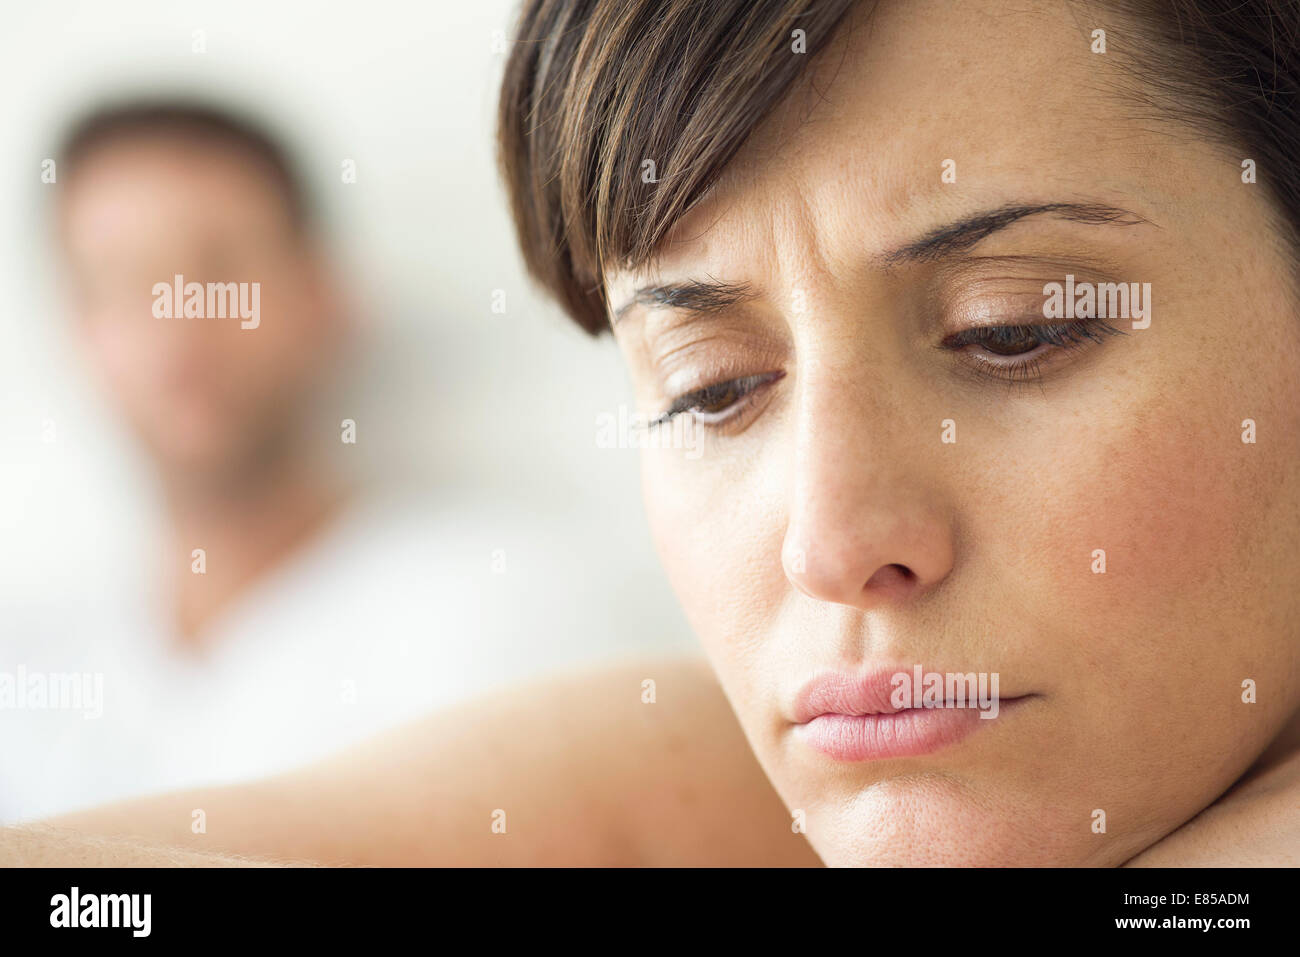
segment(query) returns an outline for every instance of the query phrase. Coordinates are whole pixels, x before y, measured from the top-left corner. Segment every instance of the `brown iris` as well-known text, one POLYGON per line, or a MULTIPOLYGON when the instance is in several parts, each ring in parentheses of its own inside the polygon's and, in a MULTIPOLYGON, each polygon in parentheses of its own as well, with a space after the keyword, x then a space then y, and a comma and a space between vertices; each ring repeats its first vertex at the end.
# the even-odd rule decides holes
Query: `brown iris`
POLYGON ((744 392, 741 387, 745 380, 737 380, 721 384, 713 389, 707 390, 696 405, 696 410, 708 414, 719 413, 724 411, 744 396, 744 392))
POLYGON ((1040 338, 1036 336, 1030 327, 1015 327, 1001 330, 995 335, 984 337, 980 344, 984 348, 994 354, 1006 356, 1018 355, 1033 351, 1041 344, 1040 338))

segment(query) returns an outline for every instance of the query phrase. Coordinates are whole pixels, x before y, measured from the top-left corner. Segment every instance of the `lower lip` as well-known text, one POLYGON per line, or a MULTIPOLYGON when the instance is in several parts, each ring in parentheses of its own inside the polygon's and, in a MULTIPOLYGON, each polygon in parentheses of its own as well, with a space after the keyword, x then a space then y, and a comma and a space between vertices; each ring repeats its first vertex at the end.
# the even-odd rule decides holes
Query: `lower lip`
MULTIPOLYGON (((921 708, 883 714, 859 715, 824 714, 796 727, 796 733, 815 750, 837 760, 849 762, 924 755, 955 744, 993 720, 979 717, 983 712, 973 708, 921 708)), ((999 703, 999 716, 1016 703, 1020 699, 1005 699, 999 703)))

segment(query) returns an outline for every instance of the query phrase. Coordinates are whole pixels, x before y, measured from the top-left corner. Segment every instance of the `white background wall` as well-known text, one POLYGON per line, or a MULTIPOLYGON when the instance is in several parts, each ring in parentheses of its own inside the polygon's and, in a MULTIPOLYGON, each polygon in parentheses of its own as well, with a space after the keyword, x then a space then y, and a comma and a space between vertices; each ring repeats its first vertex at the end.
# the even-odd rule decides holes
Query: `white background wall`
MULTIPOLYGON (((352 394, 362 449, 392 482, 425 489, 444 502, 498 497, 558 528, 622 584, 634 644, 681 648, 693 645, 651 550, 642 512, 635 451, 595 448, 595 416, 631 399, 613 342, 588 340, 525 282, 497 178, 492 138, 496 88, 505 55, 493 50, 494 31, 510 36, 514 0, 339 3, 153 0, 21 3, 5 0, 0 41, 0 123, 6 146, 0 153, 0 291, 0 630, 5 608, 19 603, 88 601, 124 581, 123 545, 157 522, 149 475, 81 371, 54 286, 44 212, 50 197, 38 174, 69 114, 98 94, 145 89, 190 89, 258 106, 292 142, 331 210, 341 246, 355 264, 373 329, 374 350, 355 359, 360 373, 352 394), (358 183, 344 186, 338 174, 343 157, 357 161, 358 183), (507 315, 490 312, 492 290, 506 290, 507 315), (42 443, 44 421, 56 422, 57 442, 42 443), (195 30, 205 31, 206 53, 191 52, 195 30)), ((587 638, 594 654, 625 640, 602 632, 587 638)))

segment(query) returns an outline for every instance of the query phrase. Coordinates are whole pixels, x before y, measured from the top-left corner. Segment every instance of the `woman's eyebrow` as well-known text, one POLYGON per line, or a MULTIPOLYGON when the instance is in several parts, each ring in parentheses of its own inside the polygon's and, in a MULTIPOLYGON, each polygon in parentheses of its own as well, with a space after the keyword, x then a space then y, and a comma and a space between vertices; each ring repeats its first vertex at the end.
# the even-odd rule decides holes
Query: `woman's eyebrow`
POLYGON ((1050 203, 1046 204, 1011 204, 974 214, 956 222, 935 228, 919 239, 885 254, 878 260, 885 266, 936 261, 967 250, 992 234, 1028 217, 1040 215, 1051 215, 1057 218, 1093 225, 1110 224, 1128 226, 1154 223, 1128 210, 1099 203, 1050 203))
MULTIPOLYGON (((937 227, 918 239, 878 257, 881 266, 890 267, 910 263, 932 262, 966 251, 992 234, 1028 217, 1044 215, 1087 224, 1106 224, 1128 226, 1154 223, 1131 211, 1100 203, 1048 203, 1044 204, 1010 204, 973 214, 955 222, 937 227)), ((685 280, 637 288, 629 299, 611 313, 611 325, 617 323, 636 305, 682 310, 696 315, 708 315, 756 298, 756 294, 748 284, 706 280, 685 280)))
POLYGON ((748 283, 735 283, 712 280, 684 280, 677 282, 641 287, 636 290, 630 299, 613 312, 611 324, 617 323, 630 309, 637 305, 676 309, 699 315, 708 315, 753 299, 757 296, 748 283))

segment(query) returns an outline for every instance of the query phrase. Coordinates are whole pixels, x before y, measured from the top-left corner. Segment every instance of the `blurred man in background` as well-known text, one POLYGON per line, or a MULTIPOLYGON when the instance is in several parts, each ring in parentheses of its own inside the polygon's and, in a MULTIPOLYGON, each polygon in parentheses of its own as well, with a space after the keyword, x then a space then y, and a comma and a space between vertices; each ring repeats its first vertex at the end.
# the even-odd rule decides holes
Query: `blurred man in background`
POLYGON ((616 590, 596 578, 618 574, 616 563, 495 506, 486 512, 458 501, 424 513, 351 493, 344 464, 365 446, 349 443, 348 411, 330 397, 352 354, 351 309, 323 247, 303 182, 271 135, 224 109, 186 102, 139 102, 98 111, 75 126, 59 156, 55 216, 74 335, 112 408, 129 424, 157 478, 166 526, 154 567, 141 570, 153 594, 127 594, 111 607, 70 594, 54 620, 6 621, 0 639, 0 677, 14 700, 0 703, 0 823, 30 819, 145 792, 266 775, 319 757, 383 728, 509 681, 591 657, 591 642, 631 630, 616 590), (209 310, 208 284, 232 284, 241 309, 209 310), (583 601, 578 581, 606 600, 583 601))
POLYGON ((62 151, 59 225, 75 319, 92 371, 155 465, 174 536, 168 551, 177 557, 171 602, 177 642, 197 644, 205 640, 206 628, 244 589, 321 530, 341 504, 343 490, 322 451, 333 431, 315 413, 339 357, 347 320, 342 294, 313 230, 305 190, 279 146, 253 125, 204 105, 143 103, 97 112, 76 126, 62 151), (155 283, 172 286, 176 275, 188 283, 258 284, 257 323, 224 309, 226 316, 185 316, 182 302, 171 302, 171 317, 155 315, 155 283))

